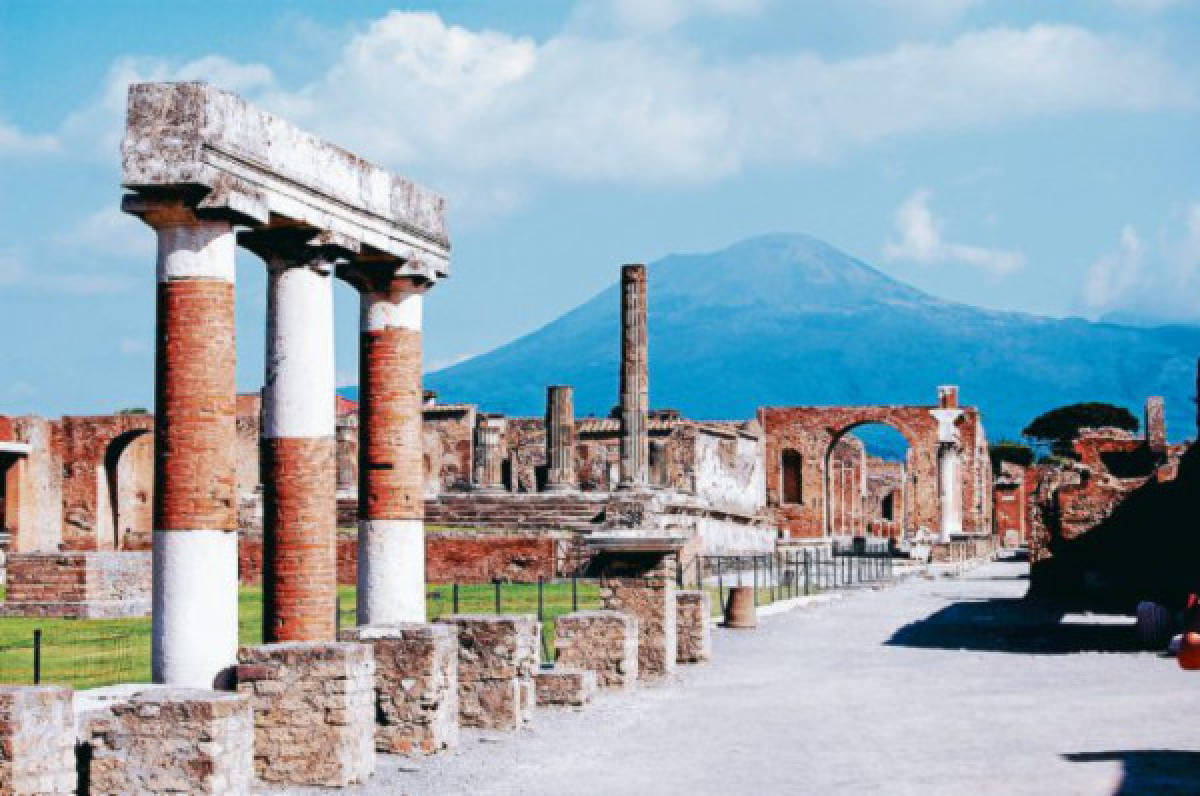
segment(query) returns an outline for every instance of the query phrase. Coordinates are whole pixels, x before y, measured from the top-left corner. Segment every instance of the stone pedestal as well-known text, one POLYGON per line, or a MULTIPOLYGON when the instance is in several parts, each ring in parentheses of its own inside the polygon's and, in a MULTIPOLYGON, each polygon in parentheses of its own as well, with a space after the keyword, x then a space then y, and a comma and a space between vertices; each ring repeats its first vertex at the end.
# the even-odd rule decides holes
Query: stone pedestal
POLYGON ((438 621, 456 626, 458 638, 459 719, 461 726, 497 730, 514 730, 531 721, 535 699, 533 677, 539 665, 540 625, 532 615, 489 615, 463 614, 443 618, 438 621))
POLYGON ((54 686, 2 686, 0 690, 0 794, 72 794, 76 784, 74 744, 74 719, 72 709, 72 692, 70 688, 54 686))
POLYGON ((259 778, 270 783, 339 787, 367 781, 375 766, 375 666, 371 647, 362 644, 301 642, 242 647, 238 652, 238 692, 250 697, 254 718, 254 767, 259 778))
POLYGON ((536 702, 538 706, 571 706, 580 707, 591 701, 598 687, 596 673, 588 670, 555 666, 557 667, 538 671, 534 678, 536 694, 536 702))
POLYGON ((712 640, 711 625, 710 621, 712 605, 711 595, 704 591, 681 590, 676 592, 676 619, 677 663, 698 663, 711 659, 712 640))
POLYGON ((555 623, 556 666, 581 669, 595 673, 598 687, 628 689, 634 686, 638 677, 638 619, 631 615, 615 611, 580 611, 560 616, 555 623))
POLYGON ((148 552, 73 552, 69 553, 17 553, 9 556, 6 600, 0 608, 1 615, 101 619, 149 616, 151 612, 152 577, 152 554, 148 552))
POLYGON ((659 678, 671 673, 675 669, 677 654, 675 588, 674 580, 666 575, 650 574, 643 577, 605 579, 601 592, 605 608, 629 614, 638 619, 638 677, 643 680, 659 678))
POLYGON ((454 628, 445 625, 418 623, 400 623, 392 625, 362 626, 341 631, 341 640, 366 644, 373 648, 376 667, 375 680, 375 742, 377 751, 405 755, 429 754, 457 746, 459 737, 458 700, 458 641, 454 628))
POLYGON ((80 716, 80 774, 88 786, 85 792, 109 794, 145 794, 168 793, 210 794, 251 793, 254 785, 252 761, 253 723, 248 699, 238 694, 197 689, 152 687, 80 716))

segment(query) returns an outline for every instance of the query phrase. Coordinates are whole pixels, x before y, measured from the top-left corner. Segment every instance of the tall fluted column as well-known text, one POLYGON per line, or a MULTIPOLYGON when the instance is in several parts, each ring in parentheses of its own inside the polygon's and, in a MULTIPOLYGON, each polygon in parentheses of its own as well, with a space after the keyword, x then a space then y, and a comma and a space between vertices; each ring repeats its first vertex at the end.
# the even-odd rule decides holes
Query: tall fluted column
POLYGON ((474 434, 474 465, 473 479, 474 489, 481 492, 495 493, 504 492, 503 477, 503 465, 505 458, 503 447, 503 439, 506 428, 506 421, 504 416, 481 413, 477 416, 474 434))
POLYGON ((640 264, 632 264, 621 267, 621 359, 619 408, 620 418, 620 471, 618 487, 622 489, 638 489, 647 486, 648 450, 648 376, 646 267, 640 264))
POLYGON ((157 232, 157 326, 155 394, 155 486, 153 504, 152 678, 157 683, 204 688, 227 685, 235 659, 238 639, 235 361, 235 236, 229 221, 201 218, 181 202, 127 197, 123 209, 140 217, 157 232))
POLYGON ((359 625, 425 620, 424 514, 421 433, 422 303, 428 283, 417 278, 394 275, 394 266, 372 270, 369 264, 347 271, 361 292, 361 317, 359 443, 359 523, 357 617, 359 625))
POLYGON ((305 245, 309 232, 286 230, 243 232, 239 242, 265 259, 268 273, 263 442, 264 504, 263 577, 264 598, 262 624, 264 641, 333 641, 336 634, 336 475, 334 341, 332 277, 336 252, 305 245))
POLYGON ((575 438, 573 391, 571 386, 557 385, 547 387, 547 398, 545 422, 547 469, 546 491, 568 491, 576 489, 574 464, 575 438))

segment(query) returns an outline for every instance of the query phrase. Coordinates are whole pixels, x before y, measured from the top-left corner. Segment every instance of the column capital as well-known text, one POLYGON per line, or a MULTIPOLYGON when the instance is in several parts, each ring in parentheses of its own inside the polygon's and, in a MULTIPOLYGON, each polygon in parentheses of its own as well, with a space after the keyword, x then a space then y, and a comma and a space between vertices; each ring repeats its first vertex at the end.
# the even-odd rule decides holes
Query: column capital
POLYGON ((417 260, 402 261, 393 259, 379 260, 362 257, 355 258, 338 263, 336 276, 363 293, 391 294, 396 293, 403 294, 424 293, 435 284, 435 280, 428 269, 417 260))
POLYGON ((312 267, 324 275, 331 275, 337 262, 357 252, 359 243, 336 233, 315 231, 309 228, 289 226, 246 230, 239 232, 237 238, 239 245, 259 256, 271 270, 301 267, 312 267))
POLYGON ((174 190, 151 193, 135 193, 123 195, 121 202, 121 211, 136 216, 155 229, 171 226, 200 226, 213 223, 224 223, 228 225, 257 226, 259 222, 254 217, 226 208, 205 206, 205 191, 181 187, 174 190))

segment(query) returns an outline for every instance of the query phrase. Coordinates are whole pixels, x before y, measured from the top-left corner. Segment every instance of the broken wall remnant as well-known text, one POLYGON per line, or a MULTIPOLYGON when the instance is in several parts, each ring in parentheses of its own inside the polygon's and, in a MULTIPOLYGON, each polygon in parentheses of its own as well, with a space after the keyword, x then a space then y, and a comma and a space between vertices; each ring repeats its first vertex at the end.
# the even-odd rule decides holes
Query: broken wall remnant
POLYGON ((638 618, 634 615, 615 610, 589 610, 560 615, 555 622, 555 640, 556 666, 587 670, 595 673, 600 688, 632 689, 638 680, 639 642, 638 618))
POLYGON ((459 718, 461 726, 495 730, 512 731, 532 721, 535 696, 533 677, 538 667, 541 627, 533 615, 508 615, 459 614, 441 618, 437 621, 451 625, 457 633, 458 655, 459 718))
POLYGON ((73 794, 77 783, 74 744, 75 740, 72 689, 62 686, 27 686, 8 685, 0 687, 0 792, 15 794, 73 794))

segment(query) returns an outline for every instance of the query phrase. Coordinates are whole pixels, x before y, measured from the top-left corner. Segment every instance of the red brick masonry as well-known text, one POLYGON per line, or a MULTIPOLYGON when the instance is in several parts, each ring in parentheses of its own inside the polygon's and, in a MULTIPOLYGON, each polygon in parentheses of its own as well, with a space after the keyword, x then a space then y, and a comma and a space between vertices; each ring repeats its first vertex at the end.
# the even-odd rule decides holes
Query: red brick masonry
POLYGON ((397 327, 363 333, 361 355, 362 371, 360 393, 363 398, 360 420, 363 445, 360 451, 360 517, 374 519, 411 519, 424 517, 423 491, 424 481, 422 444, 421 381, 421 333, 397 327))

